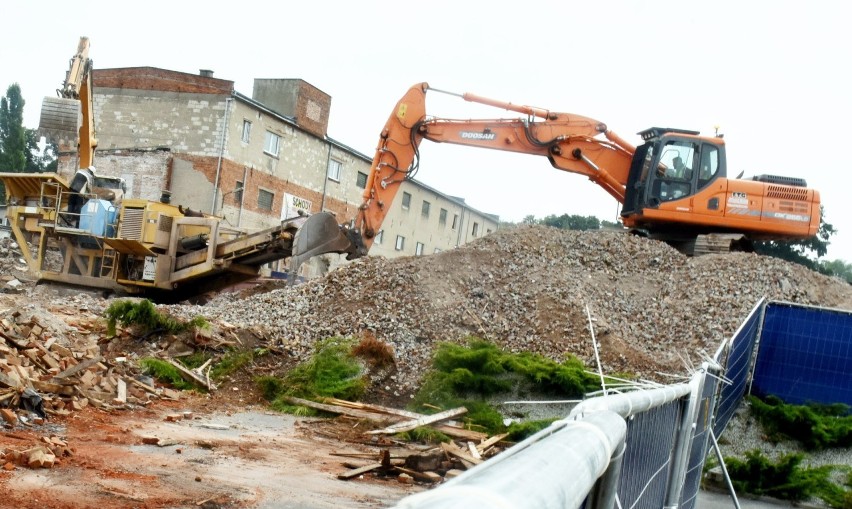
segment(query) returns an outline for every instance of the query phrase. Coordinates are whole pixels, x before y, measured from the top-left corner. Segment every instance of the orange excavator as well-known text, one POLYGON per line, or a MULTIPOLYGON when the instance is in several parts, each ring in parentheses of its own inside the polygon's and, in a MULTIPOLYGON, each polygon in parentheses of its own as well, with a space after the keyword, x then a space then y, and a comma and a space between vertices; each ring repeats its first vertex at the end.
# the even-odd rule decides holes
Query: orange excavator
POLYGON ((398 103, 382 131, 355 224, 368 250, 379 230, 402 181, 414 174, 419 164, 419 144, 424 140, 543 156, 557 169, 586 176, 622 204, 621 221, 632 232, 668 242, 687 254, 746 249, 753 240, 788 240, 805 239, 816 235, 820 224, 820 201, 818 191, 807 188, 804 179, 769 175, 761 175, 746 179, 728 178, 724 142, 721 136, 705 137, 695 131, 654 127, 640 132, 642 144, 635 147, 611 131, 606 124, 588 117, 499 101, 470 94, 457 94, 432 88, 424 82, 410 88, 398 103), (435 117, 426 113, 426 95, 428 91, 450 94, 468 101, 523 114, 522 118, 461 120, 435 117))

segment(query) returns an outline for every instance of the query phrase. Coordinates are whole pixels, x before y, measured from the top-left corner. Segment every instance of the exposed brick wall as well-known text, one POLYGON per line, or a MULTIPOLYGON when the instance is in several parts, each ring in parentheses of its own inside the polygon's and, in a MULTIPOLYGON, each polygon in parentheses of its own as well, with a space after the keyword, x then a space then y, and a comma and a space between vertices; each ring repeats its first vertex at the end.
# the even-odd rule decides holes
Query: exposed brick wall
POLYGON ((109 88, 151 90, 170 92, 213 94, 230 94, 234 89, 234 82, 220 79, 150 67, 131 67, 127 68, 105 69, 95 69, 92 75, 94 88, 109 88))
MULTIPOLYGON (((235 192, 237 181, 244 181, 244 191, 242 225, 247 227, 260 228, 270 226, 278 222, 281 216, 284 194, 288 193, 311 201, 312 205, 311 213, 319 212, 322 201, 322 193, 312 190, 257 169, 252 169, 223 158, 219 175, 219 189, 216 207, 217 213, 223 210, 230 219, 241 205, 235 192), (258 208, 258 193, 262 189, 272 192, 274 196, 271 210, 258 208)), ((216 178, 216 171, 219 163, 218 158, 180 154, 174 158, 187 163, 209 183, 211 191, 216 178)), ((338 222, 352 220, 357 210, 358 206, 327 196, 323 207, 336 215, 338 222)), ((196 209, 204 207, 191 203, 186 205, 196 209)))

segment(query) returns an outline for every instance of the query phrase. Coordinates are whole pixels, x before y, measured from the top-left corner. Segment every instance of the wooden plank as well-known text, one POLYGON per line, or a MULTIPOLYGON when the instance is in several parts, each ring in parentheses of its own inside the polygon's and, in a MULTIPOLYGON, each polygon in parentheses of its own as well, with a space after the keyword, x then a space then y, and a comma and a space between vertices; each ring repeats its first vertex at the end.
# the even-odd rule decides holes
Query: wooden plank
POLYGON ((403 467, 395 466, 394 469, 400 472, 405 473, 411 476, 415 479, 422 482, 433 483, 438 482, 441 478, 436 474, 432 472, 421 472, 403 467))
POLYGON ((167 362, 179 370, 182 375, 189 380, 199 384, 205 387, 209 390, 215 390, 215 386, 203 377, 197 373, 188 369, 181 364, 171 359, 167 359, 167 362))
POLYGON ((18 380, 12 378, 0 372, 0 385, 10 388, 16 388, 20 386, 18 380))
POLYGON ((54 377, 54 379, 60 379, 68 377, 78 373, 98 363, 103 360, 101 356, 97 356, 97 357, 83 361, 61 372, 54 377))
MULTIPOLYGON (((414 419, 418 419, 427 416, 422 414, 405 410, 382 406, 357 402, 351 402, 334 398, 323 398, 323 402, 339 406, 370 411, 375 411, 381 413, 414 419)), ((437 423, 430 425, 430 427, 451 437, 480 442, 488 438, 487 434, 447 423, 437 423)))
POLYGON ((383 422, 388 420, 388 416, 383 416, 379 414, 364 411, 335 405, 330 405, 294 397, 287 397, 285 400, 293 404, 304 406, 321 410, 328 412, 374 421, 383 422))
POLYGON ((456 417, 467 412, 466 407, 459 407, 457 408, 448 410, 435 414, 416 419, 403 422, 378 430, 373 430, 366 433, 370 434, 393 434, 411 430, 420 427, 456 417))
POLYGON ((114 402, 123 404, 127 402, 127 391, 126 382, 121 379, 117 379, 117 396, 114 402))
POLYGON ((481 454, 490 447, 498 443, 507 437, 508 433, 503 434, 499 434, 492 437, 477 445, 477 448, 480 453, 481 454))
POLYGON ((441 448, 446 452, 451 455, 460 459, 470 464, 476 465, 482 463, 483 460, 475 458, 466 453, 453 444, 441 443, 441 448))
POLYGON ((341 473, 337 475, 338 479, 347 480, 356 477, 365 473, 382 467, 382 463, 372 463, 362 467, 354 469, 341 473))

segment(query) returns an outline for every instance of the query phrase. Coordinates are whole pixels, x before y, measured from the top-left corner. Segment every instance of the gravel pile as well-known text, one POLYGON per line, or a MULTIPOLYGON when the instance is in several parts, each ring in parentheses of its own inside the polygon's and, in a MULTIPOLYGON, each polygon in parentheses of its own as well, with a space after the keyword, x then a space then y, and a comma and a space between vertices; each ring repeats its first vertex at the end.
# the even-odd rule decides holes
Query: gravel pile
POLYGON ((731 335, 761 298, 852 310, 852 287, 839 279, 829 278, 795 264, 747 253, 686 257, 664 243, 613 232, 573 232, 538 226, 526 226, 502 230, 457 249, 428 256, 387 259, 372 257, 358 260, 308 283, 235 300, 234 293, 221 295, 204 306, 170 306, 171 313, 186 317, 200 315, 245 327, 256 327, 297 358, 307 357, 316 341, 331 336, 358 336, 366 329, 393 346, 398 364, 398 392, 413 392, 428 365, 436 342, 461 340, 470 335, 487 338, 512 351, 533 351, 558 360, 570 352, 592 367, 594 359, 586 308, 592 317, 605 372, 631 372, 650 379, 666 378, 662 373, 687 374, 690 364, 699 364, 703 354, 713 354, 723 340, 731 335))

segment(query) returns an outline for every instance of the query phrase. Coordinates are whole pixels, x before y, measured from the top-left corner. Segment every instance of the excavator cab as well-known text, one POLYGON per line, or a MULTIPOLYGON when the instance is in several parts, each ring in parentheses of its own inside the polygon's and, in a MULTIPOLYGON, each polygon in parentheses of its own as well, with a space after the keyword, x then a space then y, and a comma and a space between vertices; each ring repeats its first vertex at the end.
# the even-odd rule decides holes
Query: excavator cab
POLYGON ((641 213, 646 208, 657 209, 664 203, 679 200, 694 195, 704 189, 718 178, 726 176, 724 144, 718 139, 711 139, 700 137, 698 132, 666 128, 651 128, 639 133, 645 142, 637 148, 631 164, 625 194, 625 201, 621 216, 626 217, 641 213))

